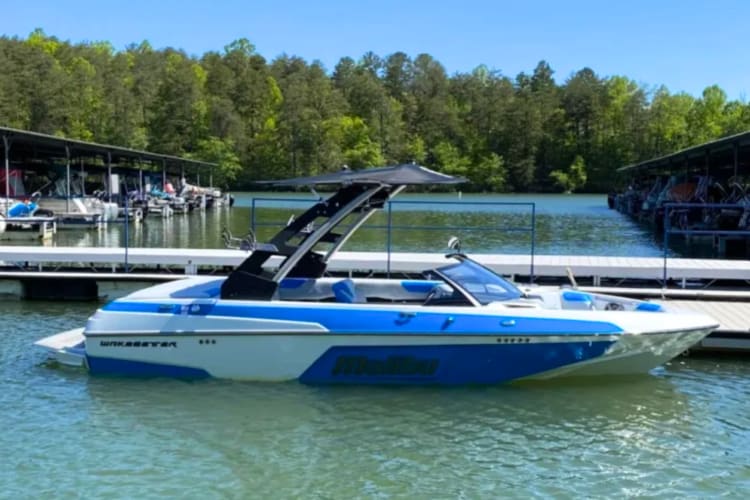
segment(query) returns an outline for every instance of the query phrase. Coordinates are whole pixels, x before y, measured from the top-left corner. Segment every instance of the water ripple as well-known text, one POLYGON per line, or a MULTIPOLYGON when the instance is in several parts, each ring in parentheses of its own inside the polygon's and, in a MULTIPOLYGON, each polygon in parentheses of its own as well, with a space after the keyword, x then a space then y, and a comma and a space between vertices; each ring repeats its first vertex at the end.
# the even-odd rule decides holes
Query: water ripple
POLYGON ((0 350, 0 446, 5 458, 0 473, 3 494, 9 497, 50 496, 139 497, 187 496, 205 498, 249 497, 364 498, 493 498, 511 496, 558 497, 617 497, 738 496, 750 488, 750 413, 746 412, 750 391, 750 368, 745 360, 681 358, 653 375, 593 383, 567 382, 461 389, 419 388, 308 387, 297 384, 253 384, 217 381, 134 380, 111 378, 91 378, 77 371, 47 366, 30 344, 42 335, 77 326, 90 314, 90 305, 30 304, 9 300, 0 306, 4 319, 4 342, 0 350))

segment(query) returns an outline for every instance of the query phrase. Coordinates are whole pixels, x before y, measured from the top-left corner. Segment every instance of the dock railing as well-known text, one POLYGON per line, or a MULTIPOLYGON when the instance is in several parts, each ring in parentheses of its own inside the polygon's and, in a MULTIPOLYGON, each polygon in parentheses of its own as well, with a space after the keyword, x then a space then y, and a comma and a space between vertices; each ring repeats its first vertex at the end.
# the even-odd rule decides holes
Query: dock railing
POLYGON ((675 212, 680 210, 699 209, 717 210, 728 209, 740 211, 740 218, 746 216, 744 211, 750 211, 750 207, 742 204, 730 203, 667 202, 663 204, 664 209, 663 232, 663 288, 667 288, 668 272, 668 266, 669 244, 670 235, 699 236, 704 236, 718 238, 730 236, 737 236, 750 238, 750 230, 744 229, 718 229, 690 227, 687 213, 682 214, 685 218, 683 224, 684 226, 673 227, 672 218, 675 212))
MULTIPOLYGON (((386 272, 389 277, 391 273, 391 256, 394 251, 394 231, 422 230, 437 232, 453 231, 459 233, 468 231, 503 231, 509 233, 529 234, 529 247, 530 262, 529 271, 529 280, 532 284, 535 279, 534 261, 536 248, 536 204, 532 202, 507 202, 448 200, 433 201, 423 200, 394 200, 388 201, 385 210, 386 224, 364 224, 361 229, 384 230, 386 234, 386 272), (405 207, 414 206, 420 211, 430 211, 429 207, 437 203, 441 206, 441 211, 453 212, 449 207, 473 207, 501 209, 506 208, 517 212, 520 209, 528 209, 529 224, 495 225, 475 225, 471 226, 446 224, 404 224, 394 223, 394 213, 404 212, 405 207)), ((258 228, 265 227, 275 227, 280 228, 287 225, 287 221, 274 221, 260 220, 257 214, 259 209, 268 208, 289 209, 288 203, 303 205, 307 208, 312 203, 317 201, 295 198, 253 197, 251 201, 251 229, 254 234, 258 235, 258 228), (273 207, 263 206, 271 203, 273 207), (280 202, 286 206, 280 207, 280 202)), ((502 210, 492 210, 499 216, 508 213, 502 210)))

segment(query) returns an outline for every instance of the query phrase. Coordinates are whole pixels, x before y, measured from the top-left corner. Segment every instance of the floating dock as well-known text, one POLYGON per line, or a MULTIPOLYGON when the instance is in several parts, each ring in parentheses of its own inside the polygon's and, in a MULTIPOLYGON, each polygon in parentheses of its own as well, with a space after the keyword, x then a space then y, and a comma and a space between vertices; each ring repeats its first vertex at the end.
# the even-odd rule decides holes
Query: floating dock
POLYGON ((11 217, 0 219, 0 223, 4 224, 5 228, 0 233, 0 240, 4 241, 33 240, 46 241, 51 240, 57 229, 56 218, 52 217, 11 217))
MULTIPOLYGON (((476 254, 474 258, 495 271, 520 283, 528 283, 532 276, 535 283, 568 283, 571 275, 582 290, 645 298, 663 303, 669 308, 704 312, 719 320, 721 327, 697 347, 702 349, 750 352, 750 261, 587 256, 519 255, 476 254)), ((6 246, 0 248, 0 280, 6 283, 5 291, 30 299, 69 300, 99 298, 101 285, 115 295, 151 283, 203 274, 225 275, 249 255, 247 251, 220 249, 125 248, 101 248, 6 246)), ((405 275, 422 272, 446 264, 443 254, 430 253, 340 252, 331 259, 328 270, 333 273, 373 275, 405 275)))
MULTIPOLYGON (((487 254, 472 254, 473 258, 499 273, 522 282, 532 276, 535 280, 549 278, 567 278, 570 270, 580 283, 601 286, 611 282, 618 286, 633 280, 642 280, 661 287, 665 276, 671 285, 680 288, 705 287, 716 281, 728 281, 740 287, 747 287, 750 282, 750 260, 728 260, 638 257, 539 255, 487 254)), ((6 270, 57 270, 71 267, 94 271, 127 272, 153 270, 191 275, 201 272, 212 272, 237 266, 249 255, 247 251, 226 249, 144 248, 99 247, 95 248, 20 246, 0 246, 0 262, 6 270)), ((441 253, 337 252, 330 261, 329 269, 338 272, 351 270, 380 273, 400 273, 419 272, 443 265, 447 261, 441 253)))

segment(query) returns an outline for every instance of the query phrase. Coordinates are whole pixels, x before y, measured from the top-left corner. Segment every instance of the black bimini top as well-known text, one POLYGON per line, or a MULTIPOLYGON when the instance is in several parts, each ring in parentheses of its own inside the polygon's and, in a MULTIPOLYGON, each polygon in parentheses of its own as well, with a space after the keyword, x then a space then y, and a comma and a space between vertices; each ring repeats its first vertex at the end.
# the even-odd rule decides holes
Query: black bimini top
POLYGON ((331 173, 285 180, 275 180, 258 182, 265 184, 272 184, 278 186, 308 186, 326 184, 350 184, 354 183, 363 184, 412 185, 456 184, 466 182, 463 178, 455 177, 437 172, 416 164, 403 164, 399 165, 359 170, 344 169, 331 173))
POLYGON ((266 244, 257 246, 247 259, 232 272, 222 285, 221 295, 222 299, 239 299, 272 300, 280 282, 285 276, 316 278, 323 275, 329 258, 374 211, 382 209, 387 201, 408 185, 458 184, 466 180, 443 174, 415 164, 404 164, 392 166, 355 171, 345 169, 337 172, 315 176, 275 181, 267 181, 263 183, 285 186, 339 185, 339 189, 326 200, 321 199, 298 217, 292 220, 266 244), (279 256, 284 259, 278 269, 273 271, 263 267, 272 256, 279 256), (324 255, 313 250, 318 243, 330 244, 330 248, 324 255), (350 214, 354 219, 351 223, 341 224, 350 214))

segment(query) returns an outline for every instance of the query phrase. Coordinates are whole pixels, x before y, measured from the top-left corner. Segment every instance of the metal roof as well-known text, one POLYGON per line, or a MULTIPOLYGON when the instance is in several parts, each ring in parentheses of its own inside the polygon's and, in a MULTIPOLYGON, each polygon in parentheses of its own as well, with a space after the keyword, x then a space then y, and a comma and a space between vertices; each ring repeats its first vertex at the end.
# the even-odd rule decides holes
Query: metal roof
POLYGON ((621 167, 616 170, 619 172, 627 172, 636 170, 654 168, 662 166, 668 166, 672 160, 679 158, 696 157, 704 155, 707 151, 714 152, 721 150, 730 148, 736 145, 741 146, 750 145, 750 131, 746 131, 695 146, 683 149, 674 153, 647 160, 634 164, 621 167))
MULTIPOLYGON (((66 156, 66 147, 72 156, 101 156, 106 159, 109 154, 113 162, 120 160, 129 160, 146 161, 157 163, 189 165, 195 167, 216 167, 218 164, 174 156, 155 153, 117 146, 83 141, 34 132, 5 127, 0 127, 0 136, 9 138, 11 155, 19 146, 28 154, 50 157, 60 155, 66 156)), ((3 144, 0 140, 0 148, 4 148, 3 144)))
POLYGON ((410 185, 454 184, 466 182, 465 179, 440 173, 416 164, 402 164, 398 165, 358 170, 351 170, 347 168, 336 172, 313 176, 282 180, 263 181, 259 183, 281 186, 302 186, 324 184, 347 184, 351 183, 368 184, 410 185))

